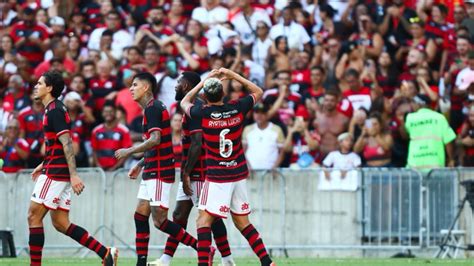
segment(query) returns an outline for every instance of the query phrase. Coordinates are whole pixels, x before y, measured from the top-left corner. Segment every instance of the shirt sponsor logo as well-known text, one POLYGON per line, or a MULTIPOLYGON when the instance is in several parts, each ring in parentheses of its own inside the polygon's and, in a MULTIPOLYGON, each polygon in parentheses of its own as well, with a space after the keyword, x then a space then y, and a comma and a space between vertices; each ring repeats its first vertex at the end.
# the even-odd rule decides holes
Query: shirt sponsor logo
POLYGON ((231 160, 233 161, 225 162, 223 161, 219 162, 219 165, 227 167, 232 167, 237 165, 237 162, 235 160, 231 160))

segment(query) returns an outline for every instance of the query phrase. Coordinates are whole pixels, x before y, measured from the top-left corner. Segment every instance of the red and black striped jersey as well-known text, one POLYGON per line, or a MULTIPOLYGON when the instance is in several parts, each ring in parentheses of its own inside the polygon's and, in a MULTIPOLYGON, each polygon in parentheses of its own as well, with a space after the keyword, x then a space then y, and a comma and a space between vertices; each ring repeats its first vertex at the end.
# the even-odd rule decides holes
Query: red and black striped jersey
POLYGON ((47 175, 50 178, 57 181, 63 181, 70 182, 70 175, 68 165, 65 156, 62 143, 60 142, 59 137, 63 134, 70 133, 70 117, 64 104, 56 99, 46 106, 43 119, 43 123, 46 151, 45 158, 43 162, 43 174, 47 175))
POLYGON ((231 101, 225 104, 217 106, 215 105, 206 105, 202 106, 194 105, 187 111, 187 115, 193 120, 195 119, 201 122, 204 144, 206 152, 206 164, 207 170, 206 175, 206 179, 213 182, 235 182, 247 178, 248 174, 248 170, 241 139, 246 114, 249 112, 255 103, 255 98, 252 94, 235 101, 231 101))
POLYGON ((28 143, 25 139, 19 138, 15 140, 15 145, 9 146, 5 146, 0 152, 0 156, 4 161, 2 169, 5 173, 15 173, 21 169, 25 168, 26 164, 25 165, 25 160, 21 159, 17 151, 16 147, 26 152, 29 152, 30 148, 28 143))
POLYGON ((24 138, 29 143, 27 144, 31 145, 35 142, 37 142, 35 145, 41 146, 44 140, 43 135, 43 122, 42 124, 43 119, 44 111, 36 112, 30 105, 20 111, 18 118, 20 125, 21 130, 25 132, 24 138))
POLYGON ((144 180, 153 179, 159 179, 164 182, 169 183, 173 183, 175 179, 175 170, 170 123, 170 116, 165 105, 160 100, 151 100, 147 105, 144 111, 143 122, 142 121, 143 129, 143 136, 144 140, 149 139, 152 132, 157 131, 161 132, 161 140, 159 144, 144 152, 144 157, 145 162, 142 177, 144 180))
POLYGON ((34 38, 43 41, 49 38, 49 34, 47 29, 44 25, 36 23, 32 26, 27 26, 22 20, 11 27, 10 35, 16 44, 21 38, 27 38, 24 44, 19 46, 17 50, 19 54, 27 58, 31 65, 36 66, 43 61, 44 57, 44 53, 41 48, 40 45, 30 41, 29 38, 34 38))
MULTIPOLYGON (((182 124, 183 134, 182 143, 183 147, 182 156, 182 160, 181 165, 183 170, 188 159, 188 155, 189 149, 191 145, 191 135, 197 133, 202 132, 201 121, 197 119, 191 119, 187 116, 183 116, 182 124)), ((196 163, 194 168, 190 175, 191 181, 204 181, 206 172, 205 155, 205 150, 203 145, 201 153, 197 162, 196 163)), ((197 100, 193 103, 197 106, 201 106, 204 104, 199 100, 197 100)))
POLYGON ((119 124, 112 128, 107 128, 105 124, 101 124, 93 130, 91 138, 91 145, 97 157, 98 163, 100 167, 107 169, 112 167, 116 165, 118 161, 115 157, 115 151, 121 148, 127 148, 132 146, 131 136, 129 130, 123 125, 119 124))

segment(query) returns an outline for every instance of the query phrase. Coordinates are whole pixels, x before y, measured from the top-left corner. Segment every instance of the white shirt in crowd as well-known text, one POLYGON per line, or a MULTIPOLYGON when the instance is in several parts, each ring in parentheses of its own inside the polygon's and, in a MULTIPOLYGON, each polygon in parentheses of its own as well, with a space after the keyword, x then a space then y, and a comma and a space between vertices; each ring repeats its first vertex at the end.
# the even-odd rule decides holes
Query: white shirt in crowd
MULTIPOLYGON (((113 34, 113 38, 111 48, 111 52, 115 59, 122 59, 123 50, 127 47, 133 45, 133 38, 126 30, 120 29, 113 34)), ((102 34, 106 29, 105 27, 95 29, 91 34, 88 44, 88 48, 91 49, 100 50, 100 41, 102 34)))
POLYGON ((266 24, 269 28, 273 26, 270 18, 267 13, 264 9, 256 8, 251 16, 247 17, 246 21, 245 16, 242 11, 237 14, 231 21, 234 26, 236 31, 239 33, 241 40, 243 44, 248 45, 252 44, 255 40, 256 36, 256 32, 257 22, 261 21, 266 24))
POLYGON ((252 47, 252 57, 256 63, 262 66, 265 66, 265 64, 267 57, 269 49, 271 46, 273 42, 270 38, 268 38, 263 41, 259 39, 257 39, 254 43, 252 47))
POLYGON ((198 7, 194 9, 193 10, 192 15, 192 19, 196 20, 203 24, 204 25, 213 26, 213 25, 226 22, 228 18, 228 11, 225 7, 219 6, 216 7, 210 10, 208 10, 204 7, 198 7))
POLYGON ((173 105, 172 104, 176 102, 175 97, 176 92, 175 91, 175 85, 177 81, 177 76, 175 79, 169 76, 166 76, 163 78, 164 73, 159 73, 155 75, 158 84, 163 77, 159 90, 159 94, 158 92, 157 98, 162 102, 169 108, 173 105))
POLYGON ((278 159, 279 151, 282 147, 284 142, 284 137, 282 129, 278 126, 270 122, 268 126, 264 129, 259 128, 256 123, 246 126, 243 132, 243 139, 242 137, 243 144, 247 145, 247 148, 245 152, 246 158, 251 168, 255 170, 267 170, 272 168, 277 160, 278 159))
POLYGON ((361 160, 360 156, 353 152, 348 153, 344 154, 339 151, 331 151, 326 157, 323 161, 323 164, 325 167, 338 169, 343 170, 350 170, 359 167, 361 164, 361 160))
POLYGON ((270 31, 270 37, 273 41, 278 37, 284 35, 288 40, 288 47, 291 49, 295 49, 304 50, 304 44, 310 43, 311 39, 306 31, 303 26, 295 22, 291 22, 290 26, 284 26, 283 23, 279 23, 273 26, 270 31))

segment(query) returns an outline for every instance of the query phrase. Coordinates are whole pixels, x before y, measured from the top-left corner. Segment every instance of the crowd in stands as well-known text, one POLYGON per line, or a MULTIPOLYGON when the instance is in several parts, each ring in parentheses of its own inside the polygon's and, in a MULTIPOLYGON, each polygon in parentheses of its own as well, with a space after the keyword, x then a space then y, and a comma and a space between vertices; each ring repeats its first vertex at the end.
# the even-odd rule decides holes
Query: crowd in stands
MULTIPOLYGON (((132 99, 128 90, 133 75, 146 70, 155 75, 158 82, 156 97, 169 107, 172 118, 173 143, 179 168, 182 112, 174 100, 176 81, 182 71, 194 71, 205 77, 211 69, 226 67, 239 73, 264 88, 263 101, 257 104, 250 116, 242 137, 251 169, 270 169, 278 167, 300 168, 341 165, 376 167, 406 167, 409 151, 410 133, 405 124, 407 117, 422 107, 445 117, 450 124, 444 130, 454 130, 457 138, 442 137, 439 141, 453 146, 443 166, 474 166, 474 12, 474 0, 295 0, 114 0, 6 0, 0 2, 0 156, 4 161, 3 171, 8 172, 35 167, 42 159, 44 152, 44 139, 42 131, 43 104, 32 98, 32 90, 38 78, 47 70, 60 70, 67 84, 62 98, 69 110, 77 162, 80 167, 97 166, 110 171, 130 165, 130 161, 114 159, 114 151, 141 141, 142 110, 132 99)), ((231 101, 244 96, 245 92, 240 83, 225 82, 226 100, 231 101)), ((428 137, 434 133, 426 129, 428 137)))

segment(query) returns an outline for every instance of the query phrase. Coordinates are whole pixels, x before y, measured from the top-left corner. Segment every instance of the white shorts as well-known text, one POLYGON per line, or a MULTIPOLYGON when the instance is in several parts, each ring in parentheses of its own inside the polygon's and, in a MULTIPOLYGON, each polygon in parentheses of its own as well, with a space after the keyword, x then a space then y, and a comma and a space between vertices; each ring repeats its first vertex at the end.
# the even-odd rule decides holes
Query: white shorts
POLYGON ((191 188, 193 192, 194 193, 190 196, 189 196, 184 193, 183 184, 182 182, 179 182, 179 185, 176 198, 176 201, 184 201, 191 200, 196 207, 197 207, 199 203, 199 199, 204 183, 203 181, 191 181, 191 188))
POLYGON ((42 204, 47 208, 51 210, 56 210, 58 209, 66 211, 70 210, 72 188, 70 182, 60 181, 56 181, 49 178, 43 174, 38 177, 35 185, 31 199, 31 201, 42 204))
POLYGON ((244 179, 236 182, 220 183, 205 181, 203 189, 200 198, 199 206, 198 208, 205 211, 214 216, 223 218, 227 218, 229 211, 234 215, 248 215, 251 211, 246 188, 246 179, 244 179))
POLYGON ((137 198, 140 199, 146 200, 150 202, 150 206, 156 206, 160 207, 164 209, 169 209, 169 203, 170 191, 173 183, 167 183, 162 181, 158 179, 150 179, 148 180, 141 180, 140 187, 138 193, 137 198))

